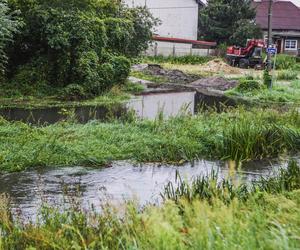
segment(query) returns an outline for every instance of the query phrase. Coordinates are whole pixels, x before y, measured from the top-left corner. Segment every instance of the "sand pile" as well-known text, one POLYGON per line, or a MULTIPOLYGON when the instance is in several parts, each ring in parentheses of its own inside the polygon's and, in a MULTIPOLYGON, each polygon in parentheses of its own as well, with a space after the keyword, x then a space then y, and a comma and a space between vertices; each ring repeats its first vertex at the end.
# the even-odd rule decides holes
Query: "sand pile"
POLYGON ((240 69, 233 67, 232 67, 220 59, 215 59, 201 66, 200 67, 200 71, 216 73, 234 74, 240 74, 242 73, 240 69))

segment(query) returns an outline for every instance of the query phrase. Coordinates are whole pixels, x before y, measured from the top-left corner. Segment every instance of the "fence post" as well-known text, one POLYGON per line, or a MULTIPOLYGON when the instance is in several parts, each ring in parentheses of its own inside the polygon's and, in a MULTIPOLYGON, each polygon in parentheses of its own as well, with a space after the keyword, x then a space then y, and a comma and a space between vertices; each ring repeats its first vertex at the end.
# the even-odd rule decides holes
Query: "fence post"
POLYGON ((173 57, 177 56, 176 55, 176 51, 175 44, 173 44, 173 57))
POLYGON ((157 57, 158 53, 158 46, 157 42, 155 42, 154 51, 154 56, 157 57))

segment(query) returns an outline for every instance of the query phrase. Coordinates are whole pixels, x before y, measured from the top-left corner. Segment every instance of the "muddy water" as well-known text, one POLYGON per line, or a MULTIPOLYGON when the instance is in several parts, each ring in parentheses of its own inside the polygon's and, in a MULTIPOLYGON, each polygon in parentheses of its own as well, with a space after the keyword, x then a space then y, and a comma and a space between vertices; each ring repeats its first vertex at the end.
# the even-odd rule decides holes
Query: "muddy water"
MULTIPOLYGON (((225 177, 229 175, 229 169, 226 163, 221 162, 199 161, 192 164, 188 163, 183 166, 171 166, 148 164, 138 165, 134 165, 128 162, 119 162, 113 163, 112 167, 101 169, 78 167, 52 168, 28 171, 19 173, 5 174, 0 175, 0 193, 7 193, 11 197, 12 207, 15 214, 21 213, 22 217, 34 219, 43 202, 59 207, 66 206, 71 202, 75 201, 88 210, 92 204, 99 209, 100 205, 104 198, 114 202, 121 202, 127 199, 137 199, 141 205, 148 203, 156 203, 160 201, 160 194, 165 184, 169 181, 175 182, 176 170, 184 178, 190 179, 197 176, 210 174, 212 170, 218 171, 220 176, 225 177)), ((287 165, 284 163, 256 162, 243 167, 243 171, 238 172, 238 179, 248 181, 272 174, 281 167, 287 165)))
POLYGON ((145 95, 139 96, 132 100, 126 105, 129 110, 134 110, 137 116, 141 118, 154 119, 161 113, 166 118, 173 117, 180 114, 190 114, 194 115, 195 111, 196 101, 196 97, 195 99, 196 92, 181 92, 177 93, 161 93, 145 95))
POLYGON ((146 119, 155 119, 159 114, 163 114, 166 118, 183 114, 195 114, 198 110, 199 106, 206 108, 209 107, 215 107, 219 110, 224 106, 232 106, 236 105, 230 101, 226 97, 214 96, 188 91, 183 92, 168 92, 146 94, 135 97, 127 103, 123 105, 118 105, 109 108, 104 106, 90 106, 71 108, 59 108, 55 107, 31 109, 21 108, 0 108, 0 116, 12 121, 20 121, 32 124, 52 124, 69 118, 71 113, 74 119, 81 123, 85 123, 91 120, 107 120, 107 118, 118 117, 130 110, 134 110, 138 117, 146 119))
POLYGON ((56 107, 42 108, 26 109, 28 108, 0 108, 0 115, 6 119, 12 121, 21 121, 26 123, 35 124, 53 124, 60 121, 69 119, 72 114, 74 119, 81 123, 85 123, 91 120, 105 120, 109 117, 120 117, 127 110, 121 105, 117 105, 116 107, 110 108, 103 106, 89 106, 70 108, 60 108, 56 107))

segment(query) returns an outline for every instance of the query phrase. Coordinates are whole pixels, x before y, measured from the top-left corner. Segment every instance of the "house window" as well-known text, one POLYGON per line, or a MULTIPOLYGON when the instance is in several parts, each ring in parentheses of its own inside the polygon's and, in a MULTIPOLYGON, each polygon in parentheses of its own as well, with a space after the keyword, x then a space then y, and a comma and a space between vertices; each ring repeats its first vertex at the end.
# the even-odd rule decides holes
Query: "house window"
POLYGON ((286 40, 285 43, 285 49, 288 50, 297 50, 297 42, 299 41, 295 40, 286 40))

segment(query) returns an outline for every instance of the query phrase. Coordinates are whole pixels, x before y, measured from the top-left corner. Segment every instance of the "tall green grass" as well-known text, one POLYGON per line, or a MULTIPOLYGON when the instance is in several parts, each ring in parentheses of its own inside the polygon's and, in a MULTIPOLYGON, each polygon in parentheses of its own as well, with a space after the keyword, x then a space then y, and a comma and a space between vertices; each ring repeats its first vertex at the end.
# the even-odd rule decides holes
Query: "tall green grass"
POLYGON ((279 71, 277 75, 277 80, 288 80, 286 81, 296 80, 298 77, 298 73, 297 71, 289 70, 282 70, 284 71, 279 71))
POLYGON ((27 249, 47 250, 58 249, 70 250, 75 249, 87 249, 91 250, 108 249, 222 249, 272 249, 276 250, 299 249, 300 245, 300 213, 299 166, 292 162, 290 167, 274 178, 259 181, 263 186, 256 183, 250 184, 250 188, 246 187, 244 191, 239 187, 222 183, 216 186, 216 179, 198 179, 193 182, 191 189, 192 196, 185 191, 177 195, 175 200, 171 197, 165 200, 161 206, 148 205, 141 210, 134 202, 129 202, 123 207, 114 207, 103 203, 101 214, 79 210, 58 211, 52 208, 44 207, 37 222, 31 223, 13 219, 11 215, 8 197, 1 196, 0 209, 0 250, 12 249, 16 250, 27 249), (242 191, 248 195, 241 195, 242 191), (289 185, 292 178, 293 184, 289 185))
POLYGON ((193 116, 180 116, 169 120, 159 119, 152 121, 144 121, 132 119, 124 120, 115 120, 105 123, 94 121, 87 124, 80 124, 65 122, 43 127, 30 126, 19 122, 11 123, 0 119, 0 171, 19 171, 27 168, 41 166, 60 166, 85 165, 102 166, 114 160, 132 160, 142 162, 180 163, 200 158, 227 159, 240 161, 258 159, 268 157, 275 157, 282 153, 288 153, 299 152, 300 144, 300 120, 298 111, 283 113, 273 110, 253 109, 249 111, 239 108, 224 113, 206 112, 193 116))
POLYGON ((279 54, 281 55, 277 55, 276 62, 276 69, 283 70, 293 69, 295 66, 297 62, 296 61, 296 57, 284 54, 279 54))
POLYGON ((166 185, 161 195, 164 200, 171 200, 178 202, 183 198, 188 201, 191 202, 196 199, 206 200, 213 204, 215 199, 220 200, 226 204, 230 204, 233 200, 237 199, 241 201, 246 201, 254 194, 264 192, 275 194, 280 194, 300 189, 300 168, 296 161, 291 161, 286 169, 280 169, 280 171, 272 177, 267 177, 269 178, 262 177, 257 181, 253 181, 249 184, 243 182, 237 185, 235 184, 235 180, 230 177, 229 178, 220 180, 217 172, 212 172, 209 177, 201 176, 194 179, 191 184, 185 180, 183 180, 177 173, 176 178, 177 187, 171 181, 166 185))

